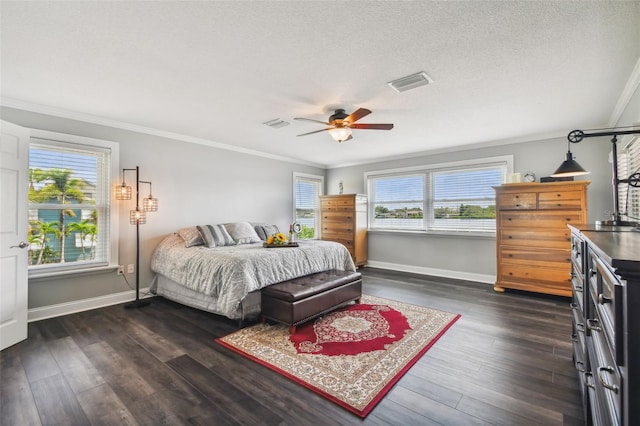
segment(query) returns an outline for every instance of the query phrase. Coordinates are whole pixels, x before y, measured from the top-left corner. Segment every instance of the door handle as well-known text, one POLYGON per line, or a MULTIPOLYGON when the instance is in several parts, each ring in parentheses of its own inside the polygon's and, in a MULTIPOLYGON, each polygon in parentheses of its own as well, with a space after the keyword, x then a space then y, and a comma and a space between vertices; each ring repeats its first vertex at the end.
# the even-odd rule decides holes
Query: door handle
POLYGON ((22 241, 17 245, 10 246, 10 248, 18 248, 23 249, 28 247, 30 245, 26 242, 22 241))

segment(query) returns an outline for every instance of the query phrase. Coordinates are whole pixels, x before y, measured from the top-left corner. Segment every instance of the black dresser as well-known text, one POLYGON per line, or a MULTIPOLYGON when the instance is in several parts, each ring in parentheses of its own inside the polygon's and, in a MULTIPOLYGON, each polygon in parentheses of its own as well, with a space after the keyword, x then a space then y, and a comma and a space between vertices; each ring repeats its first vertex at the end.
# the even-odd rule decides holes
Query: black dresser
POLYGON ((581 381, 586 423, 590 425, 640 425, 640 233, 626 227, 611 227, 590 225, 578 226, 569 225, 572 235, 572 292, 574 361, 581 381))

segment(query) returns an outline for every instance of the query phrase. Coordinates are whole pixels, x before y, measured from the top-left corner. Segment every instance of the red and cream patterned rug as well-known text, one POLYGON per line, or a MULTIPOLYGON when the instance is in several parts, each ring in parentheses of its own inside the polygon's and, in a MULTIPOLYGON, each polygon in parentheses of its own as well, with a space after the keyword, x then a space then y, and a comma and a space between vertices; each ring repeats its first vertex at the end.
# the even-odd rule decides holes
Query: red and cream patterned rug
POLYGON ((394 385, 410 368, 460 316, 455 314, 370 296, 364 295, 361 304, 348 306, 303 325, 299 326, 295 335, 290 336, 287 326, 280 325, 258 324, 238 331, 215 341, 279 373, 312 390, 361 417, 365 417, 394 385))

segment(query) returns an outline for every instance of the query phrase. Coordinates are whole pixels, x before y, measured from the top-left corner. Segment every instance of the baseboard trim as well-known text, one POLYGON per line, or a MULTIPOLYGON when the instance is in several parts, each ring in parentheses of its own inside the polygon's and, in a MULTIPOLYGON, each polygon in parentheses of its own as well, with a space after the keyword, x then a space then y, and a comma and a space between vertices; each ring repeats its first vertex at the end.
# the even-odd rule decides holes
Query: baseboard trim
MULTIPOLYGON (((28 322, 32 322, 85 311, 104 307, 127 302, 135 300, 135 290, 130 290, 124 292, 111 294, 92 298, 84 299, 36 308, 28 309, 28 322)), ((145 294, 140 298, 154 297, 149 292, 148 288, 140 289, 140 294, 145 294)))
POLYGON ((496 277, 491 275, 469 273, 442 269, 390 263, 386 262, 372 261, 368 261, 366 266, 376 268, 427 275, 478 282, 494 285, 496 277))

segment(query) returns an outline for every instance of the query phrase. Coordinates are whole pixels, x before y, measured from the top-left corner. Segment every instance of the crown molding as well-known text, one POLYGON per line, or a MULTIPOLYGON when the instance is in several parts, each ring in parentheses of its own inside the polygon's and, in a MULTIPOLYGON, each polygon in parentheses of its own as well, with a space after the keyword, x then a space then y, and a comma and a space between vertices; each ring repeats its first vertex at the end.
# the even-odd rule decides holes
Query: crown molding
POLYGON ((640 85, 640 57, 639 57, 631 74, 620 96, 609 121, 609 127, 616 127, 631 99, 640 85))
POLYGON ((60 108, 31 103, 11 98, 0 98, 0 106, 17 109, 67 119, 123 130, 146 134, 174 140, 208 146, 220 149, 281 161, 299 164, 326 169, 326 165, 305 161, 284 156, 276 155, 240 147, 182 134, 120 121, 64 109, 60 108))

